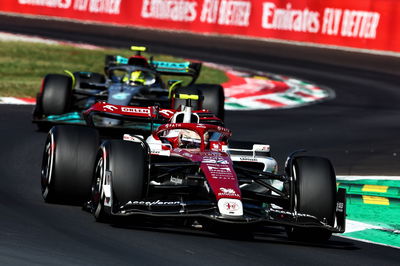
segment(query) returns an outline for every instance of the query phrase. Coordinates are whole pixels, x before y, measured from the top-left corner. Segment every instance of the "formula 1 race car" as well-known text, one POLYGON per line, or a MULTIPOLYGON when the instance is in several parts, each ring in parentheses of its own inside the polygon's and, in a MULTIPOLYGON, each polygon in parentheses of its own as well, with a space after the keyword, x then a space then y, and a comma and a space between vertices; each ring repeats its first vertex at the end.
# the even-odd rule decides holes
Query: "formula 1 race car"
POLYGON ((125 133, 120 139, 100 139, 97 130, 91 127, 71 126, 57 126, 52 128, 48 135, 44 151, 42 167, 42 194, 46 202, 85 204, 97 221, 108 221, 113 217, 161 217, 178 220, 193 221, 211 229, 226 230, 239 234, 245 228, 250 231, 262 228, 266 225, 279 225, 285 227, 290 238, 307 241, 324 241, 329 239, 332 233, 343 233, 345 229, 345 192, 342 188, 337 191, 334 169, 328 159, 294 153, 287 158, 284 174, 277 174, 277 162, 270 154, 270 145, 256 144, 249 150, 232 148, 229 144, 230 130, 222 126, 222 121, 215 117, 201 115, 201 111, 192 112, 190 107, 183 107, 181 111, 160 109, 156 107, 135 107, 111 105, 107 103, 97 103, 84 113, 85 118, 91 126, 97 115, 123 119, 135 119, 153 121, 161 118, 169 121, 157 128, 147 137, 125 133))
POLYGON ((222 86, 214 84, 194 84, 198 77, 201 69, 201 63, 189 62, 169 62, 149 60, 140 54, 146 48, 133 46, 131 48, 137 54, 129 58, 118 56, 106 56, 105 69, 105 75, 88 72, 72 72, 66 71, 67 75, 53 74, 46 75, 43 81, 41 90, 37 96, 37 101, 33 115, 33 122, 38 124, 39 128, 44 128, 48 125, 71 123, 80 124, 84 123, 81 112, 100 100, 117 105, 146 106, 159 105, 160 107, 176 109, 183 101, 172 99, 175 91, 184 94, 196 94, 203 97, 202 107, 211 111, 223 120, 224 116, 224 92, 222 86), (181 80, 174 80, 164 81, 162 76, 177 76, 190 79, 185 83, 181 80))

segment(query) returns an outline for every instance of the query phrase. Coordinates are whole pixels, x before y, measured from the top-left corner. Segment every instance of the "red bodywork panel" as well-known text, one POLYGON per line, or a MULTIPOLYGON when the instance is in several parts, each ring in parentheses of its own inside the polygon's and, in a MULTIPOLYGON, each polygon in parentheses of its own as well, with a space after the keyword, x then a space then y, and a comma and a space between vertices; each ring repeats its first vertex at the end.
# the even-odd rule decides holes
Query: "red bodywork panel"
MULTIPOLYGON (((234 170, 232 161, 227 153, 222 151, 222 147, 227 145, 227 139, 233 134, 230 130, 221 126, 199 123, 168 123, 158 127, 152 134, 155 140, 160 140, 160 135, 166 131, 184 129, 194 131, 201 137, 200 149, 193 149, 179 148, 176 143, 171 143, 171 155, 183 157, 193 162, 200 162, 200 168, 204 174, 212 191, 213 191, 217 200, 224 198, 241 199, 241 195, 236 174, 234 170), (204 138, 205 132, 219 132, 220 138, 206 143, 204 138)), ((94 111, 110 113, 128 116, 155 118, 162 116, 166 119, 171 119, 178 110, 170 109, 161 109, 156 106, 146 107, 124 106, 113 105, 103 102, 98 102, 89 109, 84 112, 87 115, 94 111)), ((204 122, 210 119, 219 119, 215 117, 209 117, 204 119, 200 118, 200 122, 204 122)), ((193 113, 208 113, 207 109, 198 111, 193 111, 193 113)), ((163 146, 164 149, 169 146, 163 146)))
POLYGON ((212 191, 213 191, 217 201, 221 198, 226 198, 241 199, 241 194, 236 174, 233 168, 233 164, 228 154, 224 152, 216 151, 204 151, 184 149, 175 148, 171 152, 179 155, 193 162, 201 162, 200 167, 205 176, 212 191))
MULTIPOLYGON (((84 112, 84 115, 87 115, 95 111, 122 115, 126 116, 130 116, 146 118, 156 118, 161 116, 166 119, 170 119, 179 110, 171 109, 162 109, 157 106, 141 107, 131 106, 127 106, 115 105, 104 102, 97 102, 84 112)), ((209 117, 201 117, 200 119, 201 121, 214 120, 221 120, 214 116, 209 117)), ((192 112, 198 114, 205 113, 209 113, 209 110, 197 110, 192 112)))

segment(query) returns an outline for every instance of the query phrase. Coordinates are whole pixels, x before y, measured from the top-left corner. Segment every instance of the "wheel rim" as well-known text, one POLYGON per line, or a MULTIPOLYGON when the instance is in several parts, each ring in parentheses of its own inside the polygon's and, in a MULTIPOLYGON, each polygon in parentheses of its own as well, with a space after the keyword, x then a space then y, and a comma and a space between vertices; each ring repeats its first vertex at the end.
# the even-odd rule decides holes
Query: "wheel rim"
POLYGON ((104 160, 102 156, 100 156, 96 165, 95 174, 93 179, 91 191, 92 193, 92 204, 93 208, 92 210, 95 216, 95 217, 99 217, 101 210, 101 206, 102 188, 102 184, 105 170, 104 167, 104 160))
POLYGON ((293 208, 294 212, 297 212, 298 210, 298 200, 297 196, 298 198, 297 187, 297 171, 295 166, 294 164, 292 169, 293 175, 293 183, 295 187, 294 191, 293 189, 294 195, 293 200, 294 200, 293 204, 293 208))
POLYGON ((54 149, 55 151, 54 143, 54 139, 52 134, 51 134, 47 143, 46 142, 45 150, 43 156, 41 172, 41 180, 42 194, 44 198, 47 198, 49 191, 49 186, 51 182, 53 169, 54 157, 54 149))

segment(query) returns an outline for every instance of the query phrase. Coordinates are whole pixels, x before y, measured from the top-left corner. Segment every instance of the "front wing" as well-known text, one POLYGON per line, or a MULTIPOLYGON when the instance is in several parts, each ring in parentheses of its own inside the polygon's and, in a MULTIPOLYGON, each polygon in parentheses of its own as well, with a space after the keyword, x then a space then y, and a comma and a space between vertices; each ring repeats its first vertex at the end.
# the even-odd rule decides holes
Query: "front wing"
POLYGON ((287 210, 259 207, 253 204, 244 202, 243 205, 244 211, 244 215, 239 217, 233 216, 221 215, 218 210, 217 203, 205 200, 193 201, 163 201, 157 200, 129 202, 119 206, 111 206, 105 210, 112 215, 119 216, 142 215, 152 217, 160 217, 182 219, 194 218, 201 219, 208 219, 223 223, 242 224, 276 225, 293 227, 314 228, 320 228, 328 230, 334 233, 343 233, 345 230, 346 202, 345 198, 346 194, 344 189, 340 189, 337 193, 336 214, 335 225, 331 226, 321 221, 317 217, 304 213, 292 212, 287 210))

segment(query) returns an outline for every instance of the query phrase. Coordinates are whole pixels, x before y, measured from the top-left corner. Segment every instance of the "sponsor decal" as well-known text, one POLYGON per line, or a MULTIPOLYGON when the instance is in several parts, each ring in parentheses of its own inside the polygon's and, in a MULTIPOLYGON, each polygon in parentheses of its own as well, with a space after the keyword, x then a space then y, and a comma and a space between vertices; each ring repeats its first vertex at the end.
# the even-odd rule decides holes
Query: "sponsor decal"
POLYGON ((223 208, 224 206, 225 210, 230 211, 237 211, 239 209, 239 205, 235 202, 225 202, 223 205, 223 208))
MULTIPOLYGON (((377 34, 377 30, 379 23, 380 18, 380 14, 376 12, 369 12, 357 10, 344 10, 342 19, 339 17, 341 12, 334 12, 338 16, 337 20, 342 20, 342 25, 340 35, 344 37, 351 37, 369 39, 375 39, 377 34)), ((331 35, 336 35, 339 33, 336 31, 337 23, 331 31, 330 30, 331 35)), ((327 10, 324 11, 327 13, 327 10)))
POLYGON ((257 162, 258 160, 254 158, 250 157, 240 157, 239 159, 243 161, 248 161, 257 162))
POLYGON ((178 69, 185 69, 189 67, 190 63, 191 62, 177 62, 159 61, 153 61, 152 64, 159 68, 178 69))
POLYGON ((316 218, 313 216, 308 214, 300 213, 294 213, 287 211, 274 209, 272 210, 272 209, 268 211, 271 212, 282 214, 288 215, 294 217, 303 217, 316 218))
POLYGON ((121 0, 75 0, 73 9, 81 11, 87 11, 91 13, 95 13, 114 14, 120 14, 121 6, 121 0))
POLYGON ((156 201, 130 201, 126 204, 129 205, 147 206, 174 206, 179 205, 182 203, 179 201, 162 201, 158 200, 156 201))
POLYGON ((191 158, 193 157, 193 155, 187 152, 183 152, 182 155, 186 157, 191 158))
POLYGON ((370 12, 363 10, 353 10, 327 7, 321 12, 313 10, 307 7, 300 9, 295 9, 289 1, 284 8, 278 8, 274 2, 263 2, 262 28, 267 29, 290 31, 294 32, 317 33, 329 35, 336 35, 344 37, 351 37, 365 39, 376 39, 377 31, 381 15, 377 12, 370 12))
POLYGON ((243 206, 241 201, 237 199, 229 199, 223 198, 218 201, 218 208, 221 214, 225 215, 234 216, 242 216, 243 214, 243 206))
POLYGON ((217 130, 221 132, 230 133, 230 130, 226 128, 219 126, 218 125, 217 130))
POLYGON ((230 167, 226 166, 222 166, 221 164, 215 164, 209 165, 208 163, 207 167, 211 175, 211 178, 215 179, 224 180, 236 180, 236 178, 230 167))
POLYGON ((169 129, 170 128, 178 128, 182 126, 182 124, 180 123, 174 123, 170 124, 166 124, 165 127, 165 128, 169 129))
POLYGON ((234 190, 230 188, 229 189, 225 188, 220 188, 220 192, 221 191, 225 194, 235 194, 236 193, 235 190, 234 190))
POLYGON ((181 0, 143 0, 143 3, 141 13, 142 18, 149 18, 165 20, 178 21, 184 21, 191 22, 195 20, 197 16, 197 11, 196 9, 197 5, 197 1, 181 0))
POLYGON ((213 172, 229 172, 230 174, 231 170, 229 167, 210 166, 207 166, 210 171, 213 172))
POLYGON ((210 149, 213 151, 219 151, 220 150, 220 146, 219 143, 210 143, 210 149))
POLYGON ((180 185, 183 184, 183 180, 179 178, 173 177, 171 177, 170 180, 172 183, 180 185))
POLYGON ((164 109, 160 111, 159 112, 159 113, 164 115, 168 117, 170 117, 175 113, 173 111, 165 109, 164 109))
POLYGON ((280 8, 276 7, 275 3, 271 2, 264 2, 263 5, 262 28, 268 29, 281 30, 286 30, 290 31, 303 32, 316 33, 320 30, 319 12, 313 11, 305 8, 301 10, 292 8, 292 4, 288 2, 285 8, 280 8))
POLYGON ((344 203, 342 202, 337 202, 336 211, 339 212, 344 212, 344 203))
POLYGON ((121 6, 121 0, 18 0, 18 4, 23 5, 45 7, 63 9, 72 9, 77 11, 93 13, 114 14, 120 14, 121 6))
POLYGON ((66 9, 70 8, 72 3, 72 0, 18 0, 18 3, 22 5, 40 6, 47 7, 57 8, 66 9))
MULTIPOLYGON (((359 0, 355 1, 337 0, 316 1, 304 0, 168 0, 41 0, 3 0, 0 5, 1 11, 8 12, 69 18, 84 21, 92 21, 125 25, 188 31, 202 34, 206 33, 232 35, 308 43, 313 43, 321 45, 330 45, 363 49, 394 52, 399 52, 399 31, 394 31, 392 25, 397 25, 400 21, 399 11, 400 3, 396 0, 377 1, 373 0, 359 0)), ((160 61, 160 67, 167 67, 177 71, 185 71, 185 63, 170 64, 160 61)))
POLYGON ((124 134, 123 136, 123 140, 128 141, 137 142, 141 142, 139 143, 143 142, 143 139, 136 136, 133 136, 128 134, 124 134))
POLYGON ((118 107, 111 105, 105 105, 104 107, 103 105, 103 109, 106 111, 111 111, 112 112, 118 109, 118 107))
POLYGON ((224 25, 235 26, 249 26, 250 23, 251 7, 252 6, 250 1, 228 0, 204 0, 202 8, 200 17, 200 21, 204 23, 224 25))
POLYGON ((228 162, 226 159, 219 157, 211 157, 205 156, 204 158, 203 156, 202 163, 213 164, 229 164, 229 160, 228 162))
POLYGON ((223 196, 227 196, 240 197, 240 196, 234 189, 230 188, 225 188, 221 187, 220 190, 221 192, 218 193, 218 196, 222 197, 223 196))
POLYGON ((254 144, 253 146, 253 150, 258 151, 262 151, 269 152, 270 150, 270 145, 258 144, 254 144))
POLYGON ((145 108, 137 108, 127 107, 123 107, 120 109, 124 112, 133 113, 135 113, 150 114, 150 110, 145 108))

